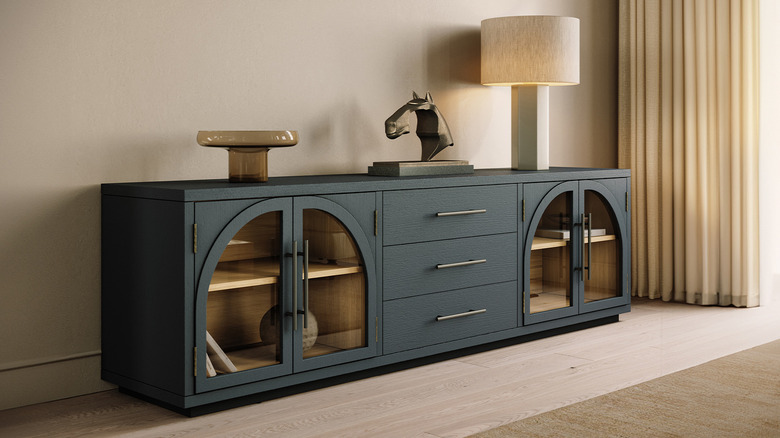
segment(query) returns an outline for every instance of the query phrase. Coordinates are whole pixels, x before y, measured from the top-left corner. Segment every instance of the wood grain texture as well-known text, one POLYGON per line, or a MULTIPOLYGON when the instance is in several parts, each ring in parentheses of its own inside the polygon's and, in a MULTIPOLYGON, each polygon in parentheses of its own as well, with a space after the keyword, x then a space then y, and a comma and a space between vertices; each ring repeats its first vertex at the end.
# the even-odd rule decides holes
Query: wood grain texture
POLYGON ((172 392, 181 392, 191 385, 184 376, 192 374, 191 361, 186 362, 182 353, 188 337, 182 328, 187 326, 188 317, 185 307, 192 294, 194 274, 191 265, 181 255, 191 240, 193 206, 180 203, 143 199, 125 199, 108 196, 102 200, 102 217, 106 220, 102 223, 101 290, 101 327, 102 366, 122 375, 134 374, 157 387, 172 392))
MULTIPOLYGON (((619 274, 621 269, 620 261, 618 255, 619 252, 616 240, 608 241, 593 241, 591 252, 591 260, 585 257, 585 263, 589 268, 590 279, 585 278, 584 283, 584 294, 583 298, 585 302, 589 302, 618 296, 620 293, 620 278, 619 274)), ((587 244, 585 247, 587 252, 587 244)))
POLYGON ((643 382, 780 338, 780 305, 748 309, 703 307, 634 299, 631 313, 621 315, 621 322, 516 345, 353 382, 196 418, 187 418, 115 391, 111 391, 0 412, 0 436, 19 437, 95 437, 118 436, 141 437, 253 437, 461 437, 643 382))
POLYGON ((384 249, 384 287, 383 298, 387 300, 467 287, 517 280, 517 233, 503 234, 392 246, 384 249), (487 260, 483 263, 471 265, 437 269, 437 265, 465 262, 471 260, 487 260))
POLYGON ((502 233, 518 232, 517 185, 496 185, 492 186, 460 187, 406 191, 392 191, 384 193, 384 245, 390 245, 502 233), (439 217, 436 213, 446 213, 476 211, 486 210, 482 213, 439 217))
MULTIPOLYGON (((540 237, 535 236, 533 240, 532 247, 532 251, 557 247, 563 247, 568 245, 569 239, 560 239, 540 237)), ((591 238, 591 242, 595 243, 599 242, 615 240, 617 236, 613 235, 605 235, 603 236, 595 236, 591 238)), ((587 237, 582 241, 587 242, 587 237)))
MULTIPOLYGON (((233 262, 221 262, 212 275, 211 282, 208 289, 211 292, 274 284, 279 283, 279 260, 267 259, 265 260, 257 260, 233 262)), ((318 263, 310 262, 309 267, 309 279, 315 279, 359 273, 363 271, 362 266, 354 265, 343 265, 332 263, 318 263)))
POLYGON ((215 180, 168 181, 101 184, 101 193, 109 195, 126 196, 137 196, 146 198, 179 201, 209 201, 217 199, 242 199, 262 197, 269 197, 353 193, 358 189, 365 192, 389 190, 404 190, 452 187, 456 185, 510 184, 585 179, 622 178, 632 176, 629 169, 604 169, 552 167, 546 171, 520 171, 508 169, 479 169, 470 175, 406 177, 402 178, 369 176, 365 174, 321 175, 281 177, 270 178, 266 183, 247 183, 239 185, 229 183, 227 179, 215 180))
POLYGON ((318 343, 322 342, 342 350, 363 347, 367 345, 366 333, 368 328, 366 317, 366 302, 365 279, 363 275, 341 275, 343 276, 329 277, 310 281, 310 310, 317 318, 320 338, 331 334, 329 342, 318 339, 318 343))
POLYGON ((275 286, 262 286, 209 293, 207 304, 207 330, 224 349, 232 349, 262 342, 259 329, 261 320, 266 313, 277 304, 278 293, 275 286))
POLYGON ((384 302, 384 354, 418 348, 425 346, 517 327, 517 282, 503 283, 437 293, 384 302), (437 321, 437 316, 448 316, 481 309, 487 310, 483 313, 444 321, 437 321))
POLYGON ((597 397, 478 434, 474 438, 547 437, 552 430, 557 437, 597 438, 636 435, 652 437, 776 437, 780 428, 780 339, 669 375, 597 397))
POLYGON ((256 260, 247 260, 227 262, 220 262, 212 275, 208 290, 212 292, 258 286, 277 284, 279 282, 280 262, 278 259, 261 259, 256 260))

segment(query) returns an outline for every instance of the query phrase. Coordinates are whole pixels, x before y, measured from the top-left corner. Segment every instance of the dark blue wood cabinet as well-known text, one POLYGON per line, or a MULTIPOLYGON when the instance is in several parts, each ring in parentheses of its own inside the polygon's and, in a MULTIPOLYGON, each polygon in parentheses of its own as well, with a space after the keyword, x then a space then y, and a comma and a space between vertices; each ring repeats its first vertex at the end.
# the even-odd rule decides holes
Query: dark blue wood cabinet
POLYGON ((398 178, 361 175, 340 175, 272 178, 266 183, 232 184, 222 180, 119 183, 102 185, 102 377, 124 391, 191 416, 260 400, 333 382, 333 378, 373 370, 385 372, 408 361, 501 341, 522 341, 530 336, 614 321, 629 308, 629 210, 630 174, 626 170, 555 168, 548 171, 477 170, 473 175, 398 178))

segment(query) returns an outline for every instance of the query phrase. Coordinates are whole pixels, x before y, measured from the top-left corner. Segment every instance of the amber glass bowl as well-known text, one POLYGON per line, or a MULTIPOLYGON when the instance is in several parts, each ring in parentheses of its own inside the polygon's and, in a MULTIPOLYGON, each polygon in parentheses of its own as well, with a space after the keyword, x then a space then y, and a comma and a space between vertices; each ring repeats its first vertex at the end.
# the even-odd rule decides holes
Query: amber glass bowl
POLYGON ((197 135, 198 144, 208 147, 218 147, 228 150, 229 156, 229 182, 264 182, 268 180, 268 162, 267 155, 270 148, 295 146, 298 142, 298 136, 297 131, 199 131, 197 135))

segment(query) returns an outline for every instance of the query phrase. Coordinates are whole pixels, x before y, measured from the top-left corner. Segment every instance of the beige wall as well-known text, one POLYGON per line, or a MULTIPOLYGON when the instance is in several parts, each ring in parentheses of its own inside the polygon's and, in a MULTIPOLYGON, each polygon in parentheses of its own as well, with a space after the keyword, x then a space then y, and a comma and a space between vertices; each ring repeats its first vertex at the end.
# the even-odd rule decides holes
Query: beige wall
POLYGON ((617 0, 450 0, 234 1, 0 0, 0 270, 0 409, 109 388, 99 377, 100 323, 100 182, 217 178, 226 176, 227 153, 197 146, 195 136, 199 129, 294 129, 300 132, 301 142, 291 149, 271 151, 270 175, 363 172, 373 161, 418 159, 420 141, 412 134, 393 141, 384 138, 383 121, 415 91, 431 91, 452 129, 456 145, 442 157, 468 159, 479 168, 509 167, 509 89, 479 86, 479 28, 481 19, 508 15, 541 14, 578 16, 581 20, 581 86, 551 89, 551 165, 559 166, 611 167, 616 165, 616 112, 617 0))

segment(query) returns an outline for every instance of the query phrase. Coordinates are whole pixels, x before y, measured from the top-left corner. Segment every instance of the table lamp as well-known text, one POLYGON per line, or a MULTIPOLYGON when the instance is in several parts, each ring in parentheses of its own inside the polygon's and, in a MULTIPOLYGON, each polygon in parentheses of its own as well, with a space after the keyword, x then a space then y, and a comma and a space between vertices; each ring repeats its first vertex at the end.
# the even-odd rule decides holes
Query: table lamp
POLYGON ((571 17, 545 16, 515 16, 486 19, 481 22, 481 84, 496 86, 512 86, 512 120, 512 168, 524 170, 549 170, 549 86, 566 85, 575 85, 579 83, 579 19, 571 17))

